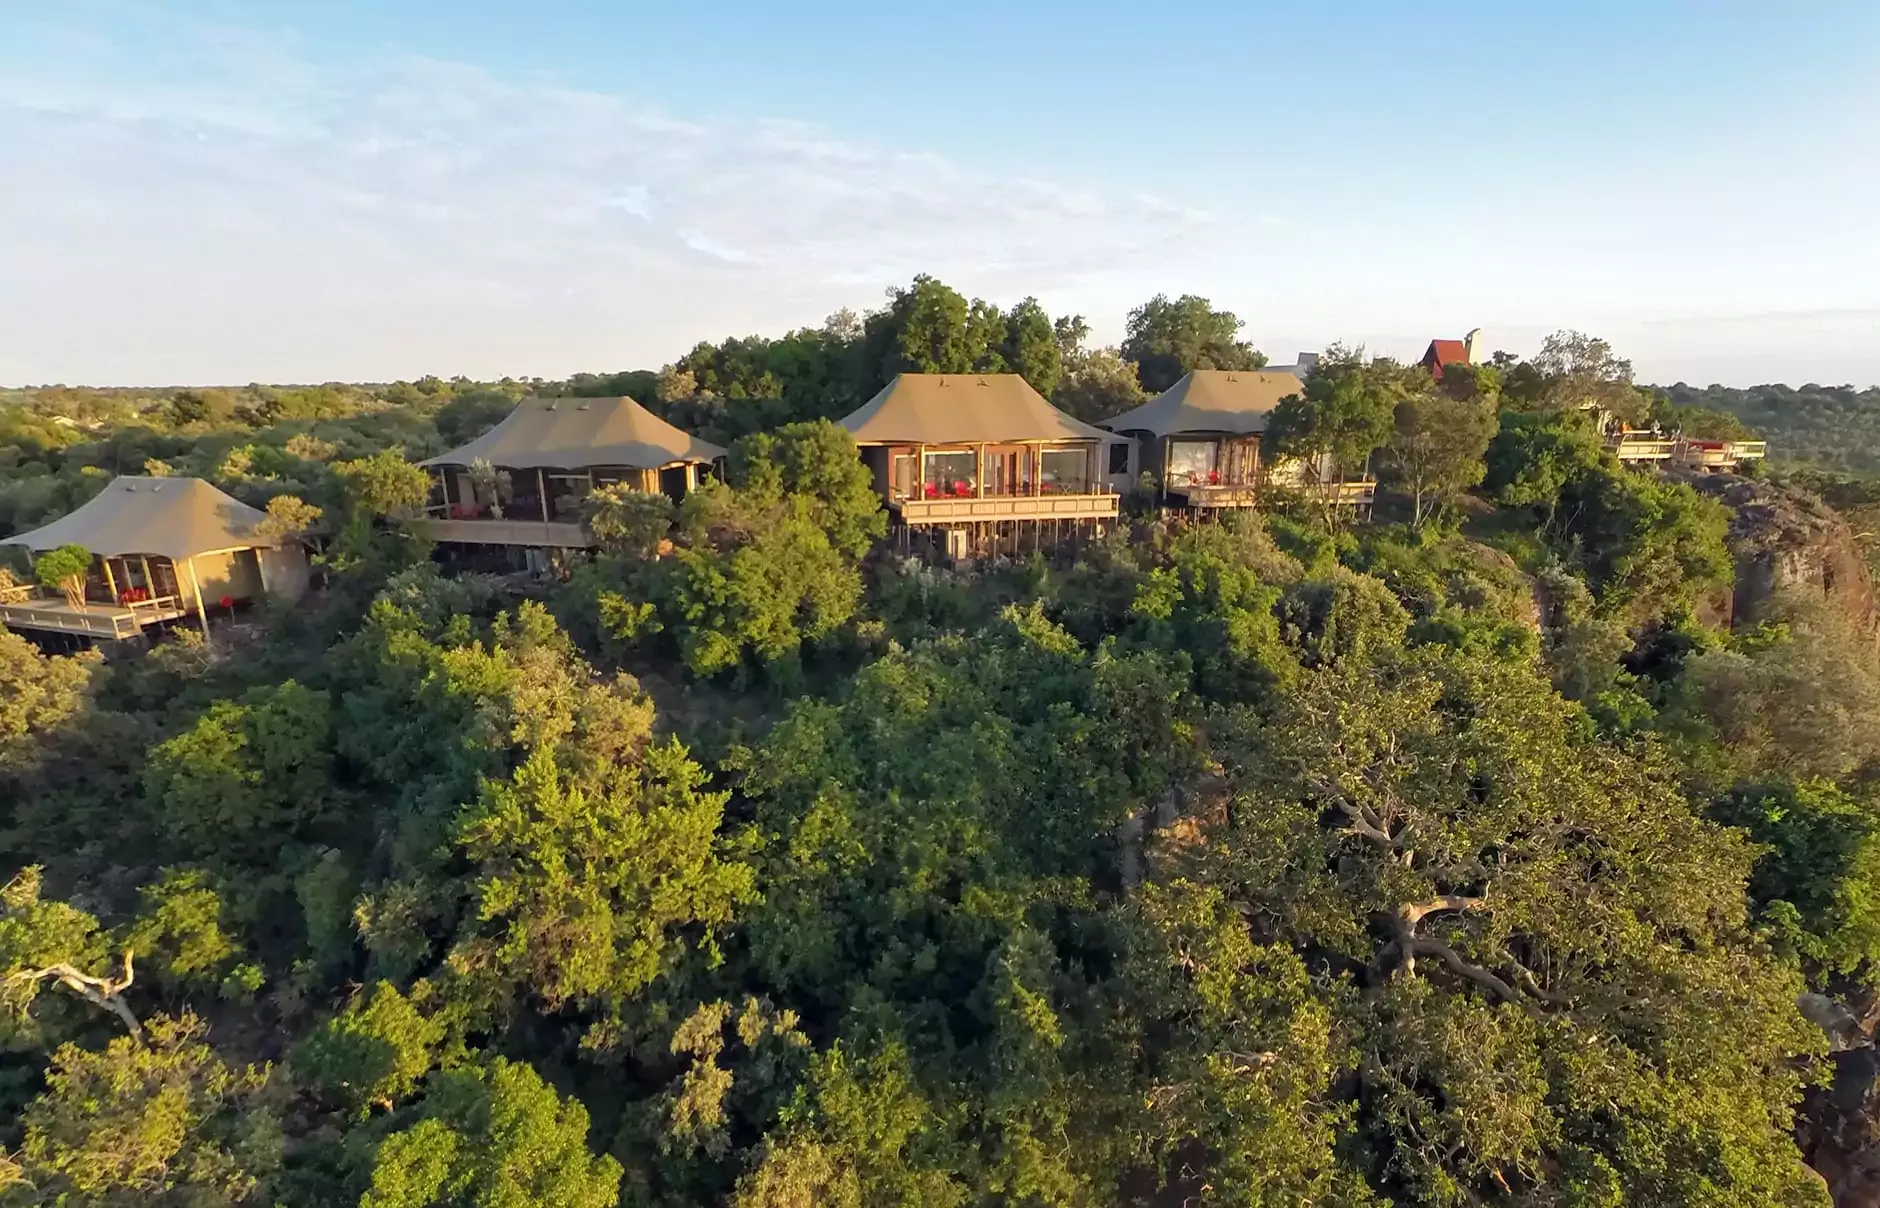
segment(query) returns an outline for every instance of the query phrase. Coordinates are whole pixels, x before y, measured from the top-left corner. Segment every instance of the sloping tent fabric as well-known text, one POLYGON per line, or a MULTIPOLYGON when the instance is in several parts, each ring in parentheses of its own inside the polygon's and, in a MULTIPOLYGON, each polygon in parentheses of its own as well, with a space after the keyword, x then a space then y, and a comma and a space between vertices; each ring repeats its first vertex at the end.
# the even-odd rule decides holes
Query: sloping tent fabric
POLYGON ((676 462, 708 463, 727 454, 725 449, 702 440, 655 417, 629 397, 524 399, 493 429, 468 444, 420 463, 425 466, 466 465, 483 458, 493 465, 517 468, 579 469, 594 466, 623 466, 642 469, 657 469, 676 462))
POLYGON ((266 514, 235 499, 206 482, 195 478, 160 478, 125 476, 114 479, 101 493, 65 517, 37 529, 0 540, 0 544, 15 544, 41 551, 69 544, 79 545, 100 556, 153 555, 179 560, 215 551, 270 547, 275 543, 256 538, 255 530, 266 514))
POLYGON ((1253 434, 1265 431, 1269 415, 1282 399, 1301 392, 1301 378, 1285 371, 1251 371, 1193 370, 1162 394, 1135 409, 1103 421, 1105 426, 1117 432, 1144 431, 1160 438, 1179 433, 1253 434))
POLYGON ((1115 435, 1081 422, 1053 408, 1023 377, 1015 374, 921 374, 901 373, 868 402, 838 422, 860 444, 917 444, 934 445, 1039 441, 1112 441, 1115 435))

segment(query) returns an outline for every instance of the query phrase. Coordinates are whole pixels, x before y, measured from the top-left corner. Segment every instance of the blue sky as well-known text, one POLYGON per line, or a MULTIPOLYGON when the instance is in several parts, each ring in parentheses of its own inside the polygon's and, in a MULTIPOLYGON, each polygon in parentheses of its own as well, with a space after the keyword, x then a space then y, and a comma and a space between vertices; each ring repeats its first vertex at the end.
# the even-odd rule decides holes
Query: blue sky
POLYGON ((1529 353, 1547 331, 1569 326, 1607 336, 1647 380, 1880 382, 1880 12, 1872 0, 1536 3, 947 3, 445 3, 440 0, 63 0, 59 5, 0 4, 0 383, 147 384, 522 375, 658 366, 702 339, 810 325, 841 305, 865 310, 921 270, 1003 304, 1030 294, 1117 340, 1128 308, 1156 292, 1205 294, 1247 320, 1246 334, 1278 361, 1336 339, 1413 357, 1430 337, 1483 326, 1492 346, 1529 353))

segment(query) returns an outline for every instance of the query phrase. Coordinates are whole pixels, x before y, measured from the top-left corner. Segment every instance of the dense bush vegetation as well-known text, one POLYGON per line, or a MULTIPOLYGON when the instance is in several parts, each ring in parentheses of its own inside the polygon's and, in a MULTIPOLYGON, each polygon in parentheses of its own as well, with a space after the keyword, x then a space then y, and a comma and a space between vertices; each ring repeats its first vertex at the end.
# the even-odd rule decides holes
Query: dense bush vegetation
MULTIPOLYGON (((1802 600, 1735 634, 1702 621, 1729 574, 1725 509, 1684 485, 1619 469, 1565 399, 1634 389, 1581 337, 1550 360, 1458 374, 1439 391, 1400 367, 1332 356, 1284 418, 1285 440, 1386 469, 1406 522, 1361 524, 1320 505, 1202 524, 1146 517, 1065 561, 1035 557, 952 572, 890 557, 868 475, 829 416, 892 367, 1015 367, 1091 399, 1075 323, 968 302, 923 278, 866 321, 697 349, 664 373, 560 382, 126 394, 47 392, 7 409, 0 521, 17 527, 56 515, 118 469, 200 473, 278 512, 285 531, 321 527, 326 583, 311 599, 206 645, 183 632, 135 659, 47 653, 0 631, 0 799, 3 821, 0 1203, 330 1206, 1363 1204, 1798 1205, 1827 1202, 1793 1141, 1793 1114, 1827 1047, 1796 996, 1871 979, 1880 949, 1880 813, 1873 800, 1880 684, 1865 631, 1802 600), (617 489, 589 501, 599 554, 564 579, 440 573, 399 519, 421 498, 403 459, 476 434, 528 389, 629 392, 737 438, 726 478, 671 504, 617 489)), ((1126 350, 1161 367, 1253 363, 1230 317, 1188 297, 1145 306, 1126 350)))

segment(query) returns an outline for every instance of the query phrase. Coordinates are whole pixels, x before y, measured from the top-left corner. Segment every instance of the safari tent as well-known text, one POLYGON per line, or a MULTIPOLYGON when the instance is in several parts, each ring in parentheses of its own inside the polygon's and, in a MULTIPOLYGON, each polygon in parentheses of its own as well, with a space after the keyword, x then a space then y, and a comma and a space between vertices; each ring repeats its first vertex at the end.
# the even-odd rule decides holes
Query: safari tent
POLYGON ((147 625, 194 615, 207 628, 208 611, 267 596, 296 599, 307 589, 308 567, 305 551, 297 542, 270 541, 258 534, 266 515, 197 478, 122 476, 72 513, 39 528, 0 540, 38 554, 67 545, 83 547, 94 558, 79 601, 38 586, 13 586, 0 597, 0 620, 12 627, 54 631, 89 637, 120 638, 136 636, 147 625))

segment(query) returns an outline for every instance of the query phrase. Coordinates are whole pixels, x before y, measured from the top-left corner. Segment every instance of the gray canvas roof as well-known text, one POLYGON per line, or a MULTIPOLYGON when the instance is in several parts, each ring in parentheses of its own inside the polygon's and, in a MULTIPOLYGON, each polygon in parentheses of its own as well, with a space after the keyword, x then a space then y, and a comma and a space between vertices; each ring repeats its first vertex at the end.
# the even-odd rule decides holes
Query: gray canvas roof
POLYGON ((1248 434, 1265 431, 1269 413, 1284 398, 1301 392, 1301 379, 1290 372, 1276 371, 1193 370, 1156 398, 1130 411, 1103 421, 1113 431, 1145 431, 1159 437, 1182 432, 1248 434))
POLYGON ((41 551, 72 543, 101 556, 150 555, 179 559, 216 551, 274 545, 253 535, 266 514, 235 499, 201 479, 125 476, 114 479, 102 492, 66 516, 40 528, 0 540, 41 551))
POLYGON ((652 415, 630 397, 523 399, 500 424, 468 444, 420 463, 427 466, 468 465, 480 458, 500 467, 576 469, 593 466, 622 466, 653 470, 677 462, 707 463, 726 454, 726 450, 697 438, 652 415))
POLYGON ((871 400, 838 422, 860 444, 902 443, 936 445, 988 442, 1065 441, 1109 441, 1112 434, 1081 422, 1052 407, 1023 377, 1015 374, 902 374, 898 375, 871 400))

